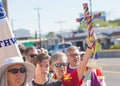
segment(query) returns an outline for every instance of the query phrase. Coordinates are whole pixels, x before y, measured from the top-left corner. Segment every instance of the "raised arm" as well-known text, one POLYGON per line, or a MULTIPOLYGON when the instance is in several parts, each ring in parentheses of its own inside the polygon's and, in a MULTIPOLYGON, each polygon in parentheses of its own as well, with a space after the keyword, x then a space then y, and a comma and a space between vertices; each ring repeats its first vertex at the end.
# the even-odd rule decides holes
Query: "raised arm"
POLYGON ((77 72, 79 80, 81 80, 83 76, 84 72, 85 69, 88 61, 91 56, 92 52, 92 43, 88 37, 87 37, 86 41, 88 45, 84 56, 83 59, 83 61, 81 61, 77 69, 77 72))

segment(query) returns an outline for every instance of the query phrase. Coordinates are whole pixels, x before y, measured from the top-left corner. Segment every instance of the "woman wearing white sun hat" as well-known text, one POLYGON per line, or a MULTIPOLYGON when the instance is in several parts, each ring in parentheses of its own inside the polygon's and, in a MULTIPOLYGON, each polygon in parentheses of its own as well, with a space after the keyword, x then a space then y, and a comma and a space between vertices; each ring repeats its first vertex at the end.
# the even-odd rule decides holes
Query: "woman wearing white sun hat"
POLYGON ((4 8, 3 9, 1 0, 0 1, 0 86, 27 86, 27 81, 31 80, 34 76, 35 70, 34 66, 30 63, 28 63, 24 62, 18 47, 16 38, 15 37, 10 26, 10 23, 6 16, 6 14, 4 8))
POLYGON ((13 58, 9 58, 5 60, 3 65, 1 66, 0 71, 0 86, 28 86, 27 83, 29 81, 33 78, 34 78, 35 68, 31 63, 26 62, 25 63, 21 57, 11 57, 13 58))

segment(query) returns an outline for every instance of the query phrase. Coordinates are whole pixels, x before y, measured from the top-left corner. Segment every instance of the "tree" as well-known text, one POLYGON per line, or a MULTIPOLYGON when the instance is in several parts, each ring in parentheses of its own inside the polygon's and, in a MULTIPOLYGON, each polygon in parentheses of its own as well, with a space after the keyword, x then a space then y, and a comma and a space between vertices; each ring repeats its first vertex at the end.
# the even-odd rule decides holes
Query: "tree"
MULTIPOLYGON (((96 19, 92 21, 92 23, 93 27, 97 27, 97 24, 99 24, 99 27, 107 27, 109 24, 110 23, 99 19, 96 19)), ((80 24, 78 28, 79 29, 87 29, 87 25, 85 21, 81 23, 80 24)))
POLYGON ((55 32, 50 32, 45 36, 48 37, 53 37, 54 33, 55 32))
MULTIPOLYGON (((120 26, 120 19, 113 20, 105 21, 98 19, 96 19, 92 21, 93 25, 93 27, 98 27, 97 25, 99 24, 99 27, 107 27, 109 26, 116 27, 120 26)), ((78 28, 79 29, 87 29, 87 25, 85 21, 81 23, 80 24, 78 28)))

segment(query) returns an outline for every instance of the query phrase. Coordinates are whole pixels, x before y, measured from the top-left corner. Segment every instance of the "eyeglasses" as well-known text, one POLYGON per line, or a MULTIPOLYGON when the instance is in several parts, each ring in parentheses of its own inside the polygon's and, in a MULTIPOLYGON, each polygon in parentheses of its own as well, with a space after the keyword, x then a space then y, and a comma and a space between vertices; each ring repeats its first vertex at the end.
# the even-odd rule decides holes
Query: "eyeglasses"
POLYGON ((69 64, 67 63, 56 63, 58 64, 54 64, 52 65, 58 68, 62 66, 67 66, 69 64))
POLYGON ((20 70, 20 73, 25 73, 27 71, 26 68, 22 68, 18 69, 16 68, 14 68, 7 71, 10 72, 14 74, 18 73, 20 70))
POLYGON ((75 57, 76 56, 80 56, 80 54, 76 54, 78 53, 74 54, 70 54, 67 56, 75 57))
POLYGON ((37 54, 30 54, 30 57, 33 58, 37 56, 37 54))

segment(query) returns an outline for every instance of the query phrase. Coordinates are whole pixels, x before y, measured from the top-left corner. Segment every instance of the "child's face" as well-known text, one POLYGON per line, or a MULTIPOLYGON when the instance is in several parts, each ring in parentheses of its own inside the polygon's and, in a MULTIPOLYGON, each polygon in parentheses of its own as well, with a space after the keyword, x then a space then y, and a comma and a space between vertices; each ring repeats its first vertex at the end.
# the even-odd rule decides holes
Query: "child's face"
POLYGON ((47 76, 49 73, 49 61, 50 60, 46 59, 44 60, 40 63, 37 63, 36 66, 36 73, 42 77, 43 76, 47 76))

